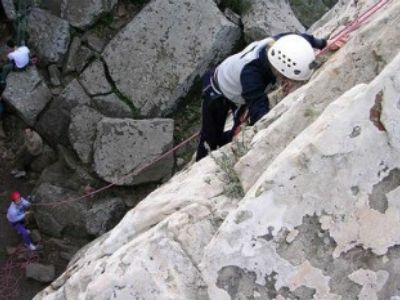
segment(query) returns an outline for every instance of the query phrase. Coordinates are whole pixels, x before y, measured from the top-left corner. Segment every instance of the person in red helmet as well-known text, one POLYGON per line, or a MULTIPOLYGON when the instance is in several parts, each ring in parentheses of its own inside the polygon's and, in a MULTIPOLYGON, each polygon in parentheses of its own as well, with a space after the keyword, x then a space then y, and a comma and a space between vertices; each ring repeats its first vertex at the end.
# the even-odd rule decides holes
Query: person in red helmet
POLYGON ((26 210, 31 206, 30 202, 22 197, 20 193, 16 191, 10 194, 10 199, 12 202, 8 209, 7 214, 7 218, 8 220, 20 236, 21 236, 26 247, 33 251, 38 249, 38 246, 34 245, 32 241, 30 236, 29 231, 25 226, 25 222, 26 210))

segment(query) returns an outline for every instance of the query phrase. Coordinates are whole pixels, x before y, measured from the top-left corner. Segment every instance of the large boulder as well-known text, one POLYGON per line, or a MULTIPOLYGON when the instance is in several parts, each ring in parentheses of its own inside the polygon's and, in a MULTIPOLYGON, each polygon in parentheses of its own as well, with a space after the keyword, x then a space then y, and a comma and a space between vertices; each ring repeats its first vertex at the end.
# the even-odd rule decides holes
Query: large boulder
POLYGON ((173 132, 174 124, 172 119, 163 119, 141 120, 104 118, 98 125, 97 130, 97 135, 94 147, 94 169, 99 176, 106 181, 120 185, 133 185, 146 182, 155 182, 171 175, 173 164, 173 156, 169 155, 154 165, 137 174, 137 169, 143 167, 171 148, 173 143, 173 132))
POLYGON ((86 164, 90 163, 92 159, 92 148, 96 135, 96 130, 98 122, 100 122, 103 116, 95 110, 85 105, 81 105, 76 107, 71 110, 71 119, 69 129, 69 139, 71 144, 81 161, 86 164))
POLYGON ((64 138, 68 136, 68 128, 70 121, 70 113, 73 108, 78 105, 90 104, 90 97, 85 92, 77 80, 72 80, 58 97, 53 100, 41 116, 38 122, 37 127, 38 131, 53 145, 59 144, 68 145, 68 139, 64 138))
POLYGON ((86 228, 87 232, 95 236, 99 236, 105 233, 111 229, 121 220, 124 215, 126 211, 124 201, 120 198, 105 198, 100 201, 96 201, 91 208, 87 213, 86 218, 86 228))
POLYGON ((303 32, 304 28, 294 14, 288 0, 250 0, 246 3, 250 7, 246 8, 242 16, 242 20, 244 29, 245 40, 249 42, 256 40, 258 40, 284 32, 303 32))
POLYGON ((28 17, 28 26, 27 30, 29 37, 29 43, 36 51, 40 59, 40 63, 47 64, 54 63, 61 64, 68 49, 70 41, 70 35, 68 22, 51 14, 48 11, 37 8, 33 8, 28 17))
POLYGON ((87 0, 83 1, 79 0, 62 0, 61 9, 61 17, 68 20, 71 25, 80 29, 85 29, 90 26, 94 24, 101 16, 112 11, 112 10, 118 1, 116 0, 87 0))
POLYGON ((169 114, 176 106, 178 99, 186 94, 192 85, 194 78, 205 71, 207 67, 218 62, 232 51, 233 47, 240 36, 240 29, 224 17, 212 0, 197 1, 193 0, 184 1, 176 0, 167 1, 161 0, 153 0, 143 8, 125 28, 115 36, 113 40, 108 44, 103 52, 103 57, 107 65, 111 77, 119 91, 129 99, 143 116, 157 116, 169 114))
POLYGON ((89 209, 87 199, 80 199, 78 202, 73 200, 80 198, 80 194, 72 190, 59 186, 44 182, 42 183, 35 189, 34 194, 38 203, 37 209, 35 209, 35 218, 41 232, 43 232, 51 236, 60 237, 65 234, 80 237, 84 237, 88 235, 86 231, 86 225, 85 212, 89 209))
POLYGON ((7 78, 7 86, 2 96, 3 98, 17 113, 29 126, 34 126, 38 116, 46 106, 52 97, 51 93, 36 67, 28 67, 26 70, 17 72, 11 72, 7 78))

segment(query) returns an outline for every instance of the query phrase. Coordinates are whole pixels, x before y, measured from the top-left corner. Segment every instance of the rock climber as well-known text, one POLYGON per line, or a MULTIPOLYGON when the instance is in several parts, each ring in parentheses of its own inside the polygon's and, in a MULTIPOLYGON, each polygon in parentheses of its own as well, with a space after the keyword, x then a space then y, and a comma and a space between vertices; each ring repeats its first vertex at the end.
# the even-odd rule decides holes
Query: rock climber
POLYGON ((20 178, 26 176, 26 170, 30 165, 35 158, 42 154, 43 150, 43 141, 39 134, 30 128, 29 127, 24 129, 23 133, 24 137, 24 143, 21 149, 17 152, 16 157, 16 169, 11 170, 11 174, 16 178, 20 178))
POLYGON ((10 199, 12 202, 9 207, 7 213, 7 218, 10 223, 14 228, 19 235, 21 236, 26 247, 31 250, 38 250, 38 246, 33 243, 30 236, 30 232, 25 226, 25 219, 27 212, 31 205, 29 201, 23 198, 19 192, 15 191, 10 194, 10 199))
POLYGON ((238 118, 239 114, 234 114, 234 124, 232 130, 224 132, 224 128, 229 110, 235 111, 238 106, 247 106, 251 125, 255 123, 269 111, 269 102, 265 91, 270 85, 279 84, 285 89, 290 88, 294 81, 305 81, 311 77, 315 63, 315 56, 313 48, 322 49, 327 45, 327 41, 308 34, 283 33, 274 37, 254 42, 238 53, 227 58, 217 67, 208 71, 202 78, 202 124, 196 158, 197 162, 208 154, 207 144, 209 149, 213 150, 224 145, 232 140, 234 131, 240 124, 238 118))
POLYGON ((0 94, 3 92, 6 86, 6 79, 9 73, 13 70, 23 70, 29 65, 30 61, 30 51, 27 46, 22 46, 18 47, 13 40, 7 41, 7 46, 11 49, 7 55, 8 61, 2 68, 0 75, 0 94))

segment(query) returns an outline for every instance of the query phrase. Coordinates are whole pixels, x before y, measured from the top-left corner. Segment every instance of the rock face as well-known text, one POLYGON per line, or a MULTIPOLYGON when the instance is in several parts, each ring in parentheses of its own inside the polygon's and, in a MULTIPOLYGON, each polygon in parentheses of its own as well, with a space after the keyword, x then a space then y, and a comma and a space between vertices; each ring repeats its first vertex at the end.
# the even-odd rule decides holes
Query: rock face
POLYGON ((58 97, 53 100, 43 114, 38 122, 37 127, 38 131, 43 135, 51 142, 55 145, 60 144, 66 145, 69 141, 64 137, 68 136, 68 128, 70 121, 70 112, 75 106, 79 105, 90 104, 90 98, 86 94, 82 87, 77 80, 73 80, 58 97))
POLYGON ((112 88, 106 77, 103 63, 99 60, 96 60, 86 68, 79 78, 80 82, 90 96, 99 95, 111 93, 112 88))
POLYGON ((185 94, 191 86, 196 75, 203 73, 209 65, 218 62, 230 52, 240 35, 240 29, 235 25, 229 22, 220 12, 212 0, 197 1, 191 0, 183 2, 176 0, 169 1, 159 0, 153 0, 143 8, 139 14, 106 46, 103 55, 112 78, 116 86, 133 104, 145 116, 158 116, 167 114, 175 108, 177 100, 185 94))
POLYGON ((109 230, 113 228, 121 219, 125 213, 125 206, 123 200, 118 198, 109 199, 107 198, 100 202, 98 200, 89 211, 87 215, 86 228, 89 233, 96 236, 99 236, 105 233, 109 230))
POLYGON ((121 185, 132 185, 147 182, 153 182, 158 181, 165 177, 170 175, 172 171, 173 161, 172 156, 168 157, 146 170, 138 174, 130 174, 136 169, 143 166, 168 150, 172 146, 173 140, 173 120, 169 119, 136 120, 128 119, 115 119, 105 118, 98 124, 97 131, 97 135, 94 147, 94 168, 97 174, 103 179, 109 182, 121 185))
POLYGON ((242 19, 246 41, 250 42, 255 40, 259 40, 279 33, 291 31, 296 32, 304 32, 304 28, 294 14, 289 4, 288 0, 252 0, 248 2, 249 8, 245 10, 242 19))
POLYGON ((117 2, 117 0, 87 0, 83 1, 77 0, 62 0, 61 9, 61 14, 62 18, 68 20, 71 25, 80 29, 84 29, 92 25, 103 15, 109 12, 113 9, 117 2))
POLYGON ((1 2, 4 12, 6 15, 8 20, 12 21, 16 19, 16 11, 15 6, 13 0, 1 0, 1 2))
POLYGON ((133 114, 129 106, 120 99, 114 94, 108 94, 110 95, 100 96, 92 98, 92 103, 94 108, 104 115, 108 117, 119 118, 129 118, 133 116, 133 114))
POLYGON ((117 299, 141 298, 146 299, 338 299, 397 299, 400 295, 400 230, 400 139, 399 135, 400 101, 400 1, 393 1, 353 34, 344 47, 330 56, 310 81, 284 99, 253 127, 245 129, 235 141, 181 172, 149 195, 125 216, 114 229, 80 250, 72 260, 66 271, 49 287, 37 295, 34 299, 108 299, 113 297, 117 299))
POLYGON ((102 119, 103 116, 95 110, 89 107, 85 106, 78 106, 71 110, 71 120, 69 128, 69 140, 75 151, 78 155, 81 161, 86 164, 90 163, 92 158, 92 148, 96 135, 96 130, 98 122, 102 119))
POLYGON ((70 41, 70 35, 68 22, 49 13, 48 11, 37 8, 33 8, 28 17, 28 26, 27 30, 29 37, 29 43, 37 52, 41 63, 48 64, 52 63, 61 64, 64 57, 67 52, 70 41))
POLYGON ((78 193, 68 189, 47 183, 42 183, 36 189, 35 194, 41 205, 38 209, 35 210, 35 218, 39 227, 40 231, 55 237, 60 237, 64 234, 69 234, 74 236, 83 237, 87 235, 85 224, 86 220, 85 213, 88 209, 88 205, 86 200, 82 200, 69 203, 64 203, 63 205, 51 204, 52 202, 67 201, 70 199, 75 199, 81 197, 78 193))
POLYGON ((26 270, 26 277, 29 278, 33 279, 40 282, 48 283, 54 280, 55 276, 55 267, 52 265, 44 265, 37 263, 32 263, 27 265, 26 270))
POLYGON ((7 78, 7 86, 2 96, 4 99, 17 113, 27 124, 31 126, 35 125, 37 117, 51 99, 52 97, 50 91, 35 67, 29 67, 24 71, 10 73, 7 78))

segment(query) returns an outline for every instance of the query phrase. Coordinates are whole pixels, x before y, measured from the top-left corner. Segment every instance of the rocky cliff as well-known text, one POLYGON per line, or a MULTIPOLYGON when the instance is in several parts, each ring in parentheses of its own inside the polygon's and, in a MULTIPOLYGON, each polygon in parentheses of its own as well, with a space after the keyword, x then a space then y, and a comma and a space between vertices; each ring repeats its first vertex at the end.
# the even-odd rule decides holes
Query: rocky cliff
MULTIPOLYGON (((398 121, 400 117, 400 1, 392 1, 352 34, 345 46, 335 53, 324 57, 324 62, 309 82, 286 97, 253 127, 244 128, 235 141, 177 174, 149 195, 127 214, 117 226, 79 251, 63 274, 47 288, 37 295, 35 299, 302 299, 398 299, 400 292, 400 144, 398 121)), ((372 5, 375 1, 340 1, 312 30, 321 35, 329 35, 372 5)), ((115 53, 118 38, 145 56, 140 40, 147 34, 144 27, 131 41, 124 36, 131 30, 129 26, 103 50, 104 61, 117 87, 123 90, 131 79, 114 77, 115 68, 125 69, 125 64, 109 58, 115 53)), ((178 92, 184 91, 185 82, 193 77, 184 64, 181 70, 175 70, 174 91, 155 95, 141 113, 151 113, 155 99, 169 109, 178 92)), ((155 8, 146 10, 148 17, 144 23, 154 27, 153 16, 159 12, 155 8)), ((131 90, 132 101, 143 101, 145 91, 131 90)), ((121 122, 103 119, 98 128, 115 127, 121 122)), ((225 33, 226 21, 210 18, 208 26, 216 22, 225 33)), ((173 46, 171 35, 164 34, 164 45, 173 46)), ((140 124, 131 121, 124 124, 131 131, 140 124)), ((206 59, 211 54, 200 49, 199 55, 206 59)), ((167 49, 161 55, 177 58, 167 49)), ((161 66, 156 66, 157 76, 163 73, 161 66)), ((191 1, 183 6, 190 12, 191 1)), ((167 23, 171 31, 177 25, 167 23)), ((115 129, 107 129, 108 136, 115 129)))

